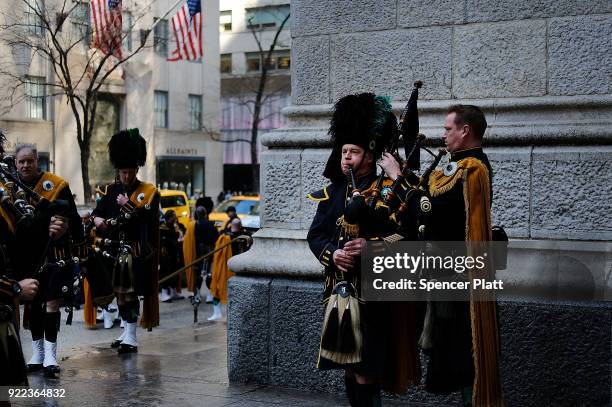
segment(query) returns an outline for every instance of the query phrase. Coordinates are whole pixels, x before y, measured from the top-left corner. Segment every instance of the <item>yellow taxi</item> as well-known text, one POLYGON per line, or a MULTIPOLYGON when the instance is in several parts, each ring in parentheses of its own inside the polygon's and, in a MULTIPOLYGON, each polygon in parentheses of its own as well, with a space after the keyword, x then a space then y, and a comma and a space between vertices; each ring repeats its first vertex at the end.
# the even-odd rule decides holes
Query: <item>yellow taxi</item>
POLYGON ((170 190, 162 189, 160 192, 160 204, 163 214, 168 210, 174 210, 178 218, 178 221, 186 227, 189 225, 191 212, 189 204, 188 198, 185 192, 178 190, 170 190))
POLYGON ((221 229, 229 218, 226 213, 227 208, 231 206, 235 207, 238 216, 241 220, 243 227, 250 231, 257 231, 260 227, 260 216, 259 211, 260 195, 255 195, 251 196, 247 195, 241 195, 237 196, 233 196, 231 199, 223 201, 209 216, 209 220, 213 222, 218 229, 221 229))

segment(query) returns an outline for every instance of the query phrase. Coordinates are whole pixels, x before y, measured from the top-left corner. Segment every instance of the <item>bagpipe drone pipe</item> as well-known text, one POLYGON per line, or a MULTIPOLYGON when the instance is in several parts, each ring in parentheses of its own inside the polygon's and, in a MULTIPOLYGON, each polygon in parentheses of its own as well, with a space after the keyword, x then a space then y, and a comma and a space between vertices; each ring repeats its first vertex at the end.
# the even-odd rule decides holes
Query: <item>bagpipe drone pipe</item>
POLYGON ((397 235, 399 240, 405 239, 414 240, 418 238, 418 232, 420 225, 424 224, 431 210, 427 189, 428 180, 431 173, 439 163, 442 157, 446 154, 446 150, 440 150, 437 155, 422 145, 426 137, 419 133, 418 102, 419 89, 423 86, 422 81, 416 81, 408 102, 401 114, 398 126, 397 137, 393 139, 385 150, 392 154, 400 166, 400 175, 392 182, 383 171, 375 182, 366 188, 358 189, 354 187, 344 213, 344 222, 355 225, 361 231, 360 235, 397 235), (422 149, 434 157, 433 163, 419 176, 414 172, 419 170, 421 166, 420 152, 422 149), (405 158, 401 159, 398 149, 400 138, 405 150, 405 158))

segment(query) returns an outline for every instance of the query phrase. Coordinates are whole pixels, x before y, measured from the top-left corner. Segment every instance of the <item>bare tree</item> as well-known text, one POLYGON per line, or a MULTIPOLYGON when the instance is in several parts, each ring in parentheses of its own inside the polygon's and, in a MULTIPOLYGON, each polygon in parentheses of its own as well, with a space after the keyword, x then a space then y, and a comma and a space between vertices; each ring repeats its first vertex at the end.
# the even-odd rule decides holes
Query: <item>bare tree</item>
MULTIPOLYGON (((250 151, 251 149, 251 160, 253 171, 253 187, 255 191, 259 191, 259 172, 257 148, 257 142, 259 126, 261 121, 261 109, 264 102, 264 96, 266 91, 266 87, 271 59, 277 44, 279 36, 291 14, 287 14, 277 30, 273 40, 269 47, 264 59, 261 69, 261 73, 259 77, 259 83, 256 94, 253 109, 250 151)), ((264 53, 260 38, 257 33, 253 25, 249 24, 251 31, 256 42, 260 53, 264 53)))
POLYGON ((230 78, 234 83, 230 90, 236 105, 243 106, 248 109, 251 119, 250 137, 225 139, 216 134, 210 134, 213 140, 225 143, 235 143, 239 142, 249 144, 252 170, 252 184, 255 191, 259 190, 258 142, 258 136, 261 123, 270 116, 278 112, 270 112, 266 116, 262 109, 265 104, 291 88, 281 81, 275 81, 271 79, 270 72, 275 51, 278 46, 283 46, 279 42, 279 37, 290 17, 288 13, 276 30, 271 44, 265 50, 261 38, 264 32, 270 32, 261 27, 255 26, 250 18, 248 27, 254 38, 260 57, 260 69, 257 75, 247 74, 230 78))
MULTIPOLYGON (((125 53, 117 52, 126 35, 131 35, 131 29, 112 34, 120 37, 121 41, 107 41, 108 49, 104 52, 96 48, 88 49, 90 33, 87 8, 83 14, 83 7, 89 7, 89 1, 83 2, 68 0, 43 1, 39 0, 21 0, 14 2, 22 7, 13 7, 8 11, 4 6, 0 14, 0 41, 12 52, 0 61, 0 74, 9 85, 7 94, 9 110, 26 97, 25 88, 31 83, 27 76, 30 66, 39 60, 50 66, 52 75, 45 75, 46 81, 42 83, 48 91, 48 96, 65 98, 75 119, 77 142, 79 147, 85 202, 90 199, 92 192, 89 176, 89 160, 91 153, 90 145, 95 125, 96 110, 99 98, 114 72, 116 76, 122 66, 145 47, 148 32, 141 32, 141 41, 133 50, 125 53)), ((136 3, 134 9, 147 10, 149 5, 136 3)), ((134 20, 142 18, 144 14, 134 20)))

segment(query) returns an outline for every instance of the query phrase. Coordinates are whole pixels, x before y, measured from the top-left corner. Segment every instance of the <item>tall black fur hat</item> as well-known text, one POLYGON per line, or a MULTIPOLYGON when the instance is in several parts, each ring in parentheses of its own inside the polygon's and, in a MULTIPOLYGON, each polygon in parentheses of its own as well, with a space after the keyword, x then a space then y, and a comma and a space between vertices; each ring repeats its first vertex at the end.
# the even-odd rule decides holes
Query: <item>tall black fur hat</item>
POLYGON ((348 95, 338 100, 334 106, 329 132, 334 147, 326 165, 324 176, 332 180, 343 176, 340 166, 342 146, 346 144, 355 144, 372 153, 375 159, 379 158, 392 141, 397 135, 397 121, 392 109, 389 96, 377 96, 372 93, 363 93, 359 94, 348 95))
POLYGON ((109 157, 111 162, 116 169, 137 168, 145 165, 146 157, 146 142, 140 134, 137 128, 122 130, 112 136, 108 144, 109 157))

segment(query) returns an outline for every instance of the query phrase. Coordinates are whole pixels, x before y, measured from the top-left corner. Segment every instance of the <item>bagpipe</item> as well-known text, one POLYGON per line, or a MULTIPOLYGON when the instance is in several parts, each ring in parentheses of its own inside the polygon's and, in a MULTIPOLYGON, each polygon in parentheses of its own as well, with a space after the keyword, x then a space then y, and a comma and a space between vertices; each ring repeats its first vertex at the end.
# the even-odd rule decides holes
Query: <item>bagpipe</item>
MULTIPOLYGON (((401 114, 398 126, 397 137, 390 142, 386 151, 392 154, 401 167, 400 173, 392 183, 383 170, 374 184, 362 190, 353 187, 350 200, 345 209, 344 220, 354 226, 358 230, 365 225, 367 229, 380 232, 379 237, 386 241, 411 240, 424 240, 426 227, 432 208, 428 186, 430 176, 443 159, 447 160, 449 155, 446 149, 440 148, 436 154, 422 144, 427 137, 419 133, 418 100, 418 93, 423 84, 417 80, 408 102, 401 114), (420 150, 429 154, 433 158, 428 167, 419 175, 415 172, 421 168, 420 150), (401 140, 404 144, 405 158, 400 157, 398 150, 401 140)), ((508 237, 503 226, 492 226, 492 241, 498 243, 495 247, 495 270, 501 270, 507 267, 507 255, 508 237)), ((356 185, 353 178, 352 185, 356 185)))
MULTIPOLYGON (((12 218, 16 227, 24 225, 27 232, 27 226, 36 221, 43 221, 47 226, 53 216, 68 217, 70 207, 67 200, 58 200, 50 201, 22 182, 17 174, 13 157, 7 156, 0 163, 0 181, 3 185, 0 189, 0 203, 2 207, 12 218)), ((71 250, 66 251, 67 253, 51 262, 47 261, 53 238, 49 235, 35 274, 42 274, 47 268, 59 266, 63 267, 70 263, 78 263, 79 259, 71 256, 71 250)))
MULTIPOLYGON (((51 201, 41 195, 20 180, 14 162, 14 157, 6 156, 0 163, 0 181, 3 185, 0 189, 0 205, 13 222, 17 233, 24 233, 28 241, 37 242, 38 234, 46 231, 53 216, 61 216, 68 219, 70 212, 70 205, 68 201, 59 199, 51 201)), ((66 239, 66 247, 52 252, 54 238, 48 234, 44 247, 40 245, 41 251, 34 254, 39 260, 30 272, 29 276, 38 280, 42 279, 44 275, 59 270, 67 270, 72 273, 62 284, 61 289, 66 305, 65 310, 68 314, 67 324, 71 324, 72 319, 73 299, 78 295, 81 286, 79 273, 75 272, 77 266, 80 262, 80 257, 73 256, 72 243, 70 239, 66 239)))
POLYGON ((344 220, 347 224, 357 225, 358 230, 364 227, 371 231, 377 229, 387 232, 391 230, 395 230, 394 236, 415 238, 417 231, 431 211, 431 204, 427 188, 430 175, 439 164, 441 160, 448 152, 444 149, 440 149, 436 155, 422 143, 427 138, 419 132, 419 123, 417 102, 419 90, 422 86, 422 81, 416 81, 408 102, 401 113, 396 136, 389 144, 385 150, 393 156, 400 166, 400 173, 395 180, 391 181, 383 170, 374 184, 362 189, 357 188, 350 168, 352 188, 351 198, 345 209, 344 220), (425 151, 433 157, 431 164, 418 176, 415 172, 421 168, 420 150, 425 151), (405 158, 400 157, 398 146, 404 144, 405 158))
MULTIPOLYGON (((126 230, 127 225, 137 220, 143 214, 153 209, 150 204, 146 204, 141 207, 138 207, 129 201, 121 207, 118 215, 104 220, 106 227, 105 237, 99 237, 94 229, 95 225, 93 215, 85 226, 85 235, 89 240, 88 246, 95 252, 100 254, 104 257, 115 260, 117 260, 120 254, 135 252, 136 255, 140 255, 141 250, 137 247, 132 247, 132 242, 128 241, 126 230)), ((128 194, 124 186, 123 188, 123 194, 128 194)))
POLYGON ((2 207, 12 218, 16 224, 20 222, 24 219, 31 219, 35 216, 36 207, 30 203, 30 200, 34 202, 36 206, 45 205, 45 199, 22 182, 17 175, 13 157, 7 156, 0 163, 0 181, 3 185, 0 189, 0 203, 2 207))
POLYGON ((155 253, 148 241, 148 236, 139 235, 136 239, 129 235, 128 226, 137 220, 143 214, 153 209, 148 203, 139 208, 129 202, 122 206, 117 216, 105 219, 106 231, 100 234, 96 229, 93 216, 85 226, 85 235, 88 240, 89 254, 89 266, 86 274, 94 303, 104 306, 111 302, 115 293, 129 294, 136 292, 137 268, 133 266, 137 263, 144 263, 155 253))

